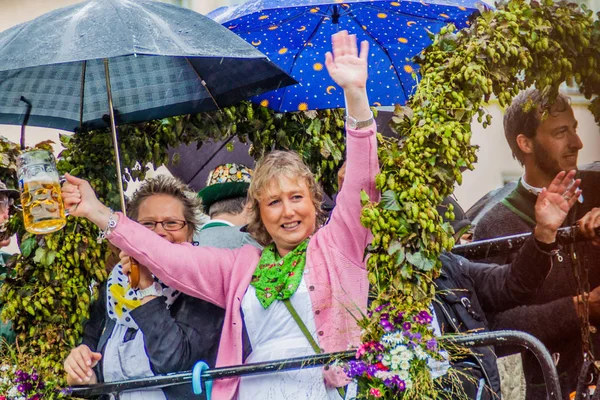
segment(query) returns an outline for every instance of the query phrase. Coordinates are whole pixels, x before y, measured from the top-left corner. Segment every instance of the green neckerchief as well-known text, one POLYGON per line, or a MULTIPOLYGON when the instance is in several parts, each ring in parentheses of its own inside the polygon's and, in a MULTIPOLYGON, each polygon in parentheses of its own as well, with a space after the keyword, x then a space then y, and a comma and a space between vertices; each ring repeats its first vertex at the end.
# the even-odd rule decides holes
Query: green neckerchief
POLYGON ((528 191, 522 184, 520 179, 516 188, 500 202, 518 216, 532 228, 534 228, 536 224, 535 215, 535 204, 538 196, 528 191))
POLYGON ((306 252, 309 239, 306 239, 281 259, 273 242, 264 248, 258 265, 252 278, 251 285, 255 287, 257 297, 262 306, 266 309, 276 300, 284 300, 290 298, 296 291, 301 281, 306 261, 306 252))

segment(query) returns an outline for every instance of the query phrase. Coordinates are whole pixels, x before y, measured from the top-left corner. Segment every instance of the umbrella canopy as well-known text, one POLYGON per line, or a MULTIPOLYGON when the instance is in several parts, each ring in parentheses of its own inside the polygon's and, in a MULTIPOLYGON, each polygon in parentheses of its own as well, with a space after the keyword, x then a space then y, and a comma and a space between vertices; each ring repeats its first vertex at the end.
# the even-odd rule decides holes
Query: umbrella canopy
POLYGON ((190 10, 159 2, 144 0, 92 0, 54 11, 0 33, 0 124, 22 124, 27 106, 20 99, 22 95, 33 106, 28 124, 73 131, 80 127, 99 128, 108 126, 107 87, 104 60, 110 60, 110 81, 117 124, 137 122, 170 116, 204 111, 231 104, 254 95, 294 83, 292 79, 255 48, 210 19, 190 10))
POLYGON ((208 15, 240 36, 266 54, 300 83, 294 86, 260 95, 252 100, 282 112, 311 109, 320 109, 344 107, 343 93, 339 90, 324 68, 325 53, 331 49, 331 35, 343 29, 357 35, 359 41, 368 40, 370 44, 368 91, 373 106, 391 106, 405 103, 411 94, 416 83, 416 67, 410 60, 432 42, 427 32, 437 33, 447 23, 453 23, 459 28, 466 27, 469 18, 481 3, 474 0, 369 1, 359 0, 338 1, 316 0, 251 0, 238 6, 217 9, 208 15))
MULTIPOLYGON (((249 154, 250 147, 249 143, 241 143, 235 135, 226 140, 215 142, 208 141, 203 143, 199 150, 195 144, 189 145, 182 145, 168 150, 171 160, 174 154, 178 154, 179 161, 175 164, 171 163, 167 166, 168 170, 176 177, 180 179, 197 192, 206 187, 207 182, 210 172, 219 165, 230 163, 236 163, 245 165, 251 168, 255 167, 255 161, 249 154), (228 143, 233 146, 233 151, 229 151, 227 147, 228 143)), ((392 111, 384 111, 380 110, 377 114, 376 120, 379 132, 388 137, 394 137, 396 136, 389 126, 389 122, 394 115, 392 111)), ((333 199, 326 194, 324 201, 325 208, 331 208, 333 205, 333 199)))

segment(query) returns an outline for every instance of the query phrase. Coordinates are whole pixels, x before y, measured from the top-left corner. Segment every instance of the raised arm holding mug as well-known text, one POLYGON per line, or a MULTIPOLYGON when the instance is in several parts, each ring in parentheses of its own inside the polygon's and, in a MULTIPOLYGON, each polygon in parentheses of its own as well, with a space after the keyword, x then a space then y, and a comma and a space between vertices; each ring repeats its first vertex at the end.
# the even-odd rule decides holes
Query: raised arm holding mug
MULTIPOLYGON (((373 181, 378 170, 375 125, 366 94, 368 44, 363 42, 359 53, 355 36, 343 31, 332 36, 333 52, 326 55, 326 66, 333 80, 344 89, 347 107, 347 175, 329 224, 318 230, 322 192, 309 169, 295 152, 274 151, 258 162, 249 191, 252 217, 247 230, 266 248, 262 251, 252 246, 231 250, 170 243, 119 213, 114 213, 98 201, 91 187, 86 181, 68 175, 63 191, 65 203, 73 215, 87 218, 101 228, 108 240, 145 266, 168 286, 226 308, 225 319, 216 366, 226 366, 284 358, 345 350, 360 343, 360 329, 353 318, 366 311, 368 282, 363 256, 364 249, 371 239, 370 232, 360 225, 360 191, 364 189, 375 201, 379 197, 373 181), (244 329, 249 339, 250 355, 244 361, 243 334, 244 329), (290 307, 295 309, 300 318, 292 317, 290 307), (300 327, 302 323, 307 329, 306 335, 300 327)), ((215 381, 212 397, 219 399, 341 399, 337 387, 347 384, 347 377, 338 369, 311 369, 215 381)))
MULTIPOLYGON (((90 308, 90 318, 84 328, 82 344, 72 350, 64 363, 68 384, 72 386, 100 382, 109 382, 146 377, 191 369, 197 360, 202 359, 211 364, 215 361, 224 314, 223 310, 208 302, 178 292, 155 279, 143 264, 139 265, 139 291, 130 287, 123 271, 124 265, 117 264, 112 270, 105 285, 101 287, 99 297, 90 308)), ((190 242, 198 222, 196 215, 200 203, 188 187, 173 177, 161 175, 144 181, 128 203, 128 215, 147 231, 155 234, 170 243, 190 242)), ((169 387, 162 389, 137 390, 121 393, 121 400, 172 400, 187 399, 194 395, 190 384, 169 387)))

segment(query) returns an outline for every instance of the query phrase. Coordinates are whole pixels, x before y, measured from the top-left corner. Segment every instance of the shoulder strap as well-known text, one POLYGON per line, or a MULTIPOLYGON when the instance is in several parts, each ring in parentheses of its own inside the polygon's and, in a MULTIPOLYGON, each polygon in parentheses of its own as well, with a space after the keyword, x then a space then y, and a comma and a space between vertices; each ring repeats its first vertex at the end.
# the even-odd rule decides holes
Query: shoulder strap
POLYGON ((289 298, 282 301, 286 307, 304 335, 317 355, 322 353, 321 349, 318 345, 308 330, 308 329, 300 317, 291 303, 289 298))
POLYGON ((532 228, 536 226, 535 217, 535 204, 537 199, 536 195, 526 190, 522 184, 520 179, 516 188, 504 198, 500 202, 532 228))
MULTIPOLYGON (((308 330, 308 329, 296 311, 291 302, 289 298, 282 300, 288 310, 302 332, 312 347, 316 354, 321 354, 322 351, 308 330)), ((346 391, 346 387, 338 387, 337 390, 342 399, 345 399, 346 391)))
POLYGON ((526 214, 522 212, 514 206, 513 206, 506 198, 501 200, 501 203, 523 220, 529 225, 535 227, 536 223, 536 222, 527 215, 526 214))

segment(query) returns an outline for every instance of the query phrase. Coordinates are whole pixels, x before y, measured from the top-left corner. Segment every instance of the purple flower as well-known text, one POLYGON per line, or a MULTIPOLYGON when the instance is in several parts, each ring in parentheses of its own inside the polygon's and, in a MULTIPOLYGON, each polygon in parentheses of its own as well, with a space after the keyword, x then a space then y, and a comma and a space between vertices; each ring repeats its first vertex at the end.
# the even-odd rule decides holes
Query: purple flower
POLYGON ((386 320, 382 321, 381 321, 380 325, 381 325, 384 330, 384 331, 389 332, 393 331, 395 328, 393 325, 393 324, 386 320))
POLYGON ((362 361, 355 361, 353 360, 348 362, 348 363, 344 368, 345 373, 346 371, 347 376, 351 378, 355 377, 359 377, 363 375, 366 371, 367 369, 366 364, 362 361))
POLYGON ((396 375, 392 377, 384 380, 384 383, 387 387, 392 388, 395 386, 397 386, 401 381, 401 379, 396 375))
POLYGON ((431 338, 433 339, 428 340, 426 344, 427 349, 432 352, 437 350, 437 342, 435 338, 431 338))
POLYGON ((397 383, 398 391, 404 391, 406 388, 406 383, 402 380, 401 380, 397 383))
POLYGON ((401 312, 394 318, 394 322, 396 325, 400 325, 403 321, 404 317, 404 314, 405 313, 401 312))
POLYGON ((374 377, 375 375, 379 370, 376 365, 369 365, 367 368, 367 373, 370 377, 374 377))
POLYGON ((424 311, 419 312, 419 314, 413 317, 413 320, 418 323, 422 325, 426 325, 432 322, 432 317, 427 311, 423 310, 424 311))
POLYGON ((377 307, 374 311, 376 312, 380 312, 384 309, 389 306, 389 303, 384 303, 386 304, 383 304, 377 307))
POLYGON ((411 329, 412 325, 410 322, 406 322, 402 324, 402 329, 406 331, 409 331, 411 329))
POLYGON ((33 374, 31 376, 31 380, 35 382, 36 381, 37 381, 39 377, 34 371, 33 374))
POLYGON ((391 378, 386 379, 384 380, 384 384, 389 388, 394 389, 392 388, 396 388, 398 392, 403 392, 406 388, 406 383, 396 375, 391 378))
POLYGON ((25 391, 25 386, 22 384, 21 384, 17 386, 17 390, 22 393, 26 392, 25 391))

